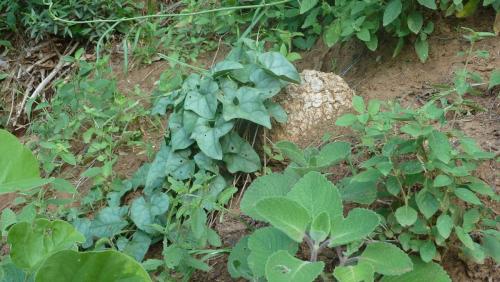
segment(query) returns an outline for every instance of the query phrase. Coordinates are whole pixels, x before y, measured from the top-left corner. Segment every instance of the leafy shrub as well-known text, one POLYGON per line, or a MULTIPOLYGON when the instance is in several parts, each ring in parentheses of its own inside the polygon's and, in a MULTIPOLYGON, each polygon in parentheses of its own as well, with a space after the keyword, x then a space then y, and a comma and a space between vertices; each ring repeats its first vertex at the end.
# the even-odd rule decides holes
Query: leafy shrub
MULTIPOLYGON (((96 19, 117 19, 135 16, 142 7, 134 1, 126 0, 115 1, 113 0, 92 0, 88 1, 68 0, 52 0, 48 2, 40 0, 0 0, 0 13, 4 15, 0 25, 6 25, 0 28, 7 28, 11 30, 25 30, 32 38, 41 39, 51 34, 62 37, 83 38, 93 41, 98 39, 114 23, 103 23, 71 24, 55 20, 50 13, 51 12, 56 16, 68 20, 84 21, 96 19), (49 11, 49 4, 53 5, 51 11, 49 11)), ((117 29, 124 31, 126 24, 122 24, 117 29)))
MULTIPOLYGON (((451 281, 445 272, 435 263, 423 264, 416 258, 412 259, 393 244, 374 241, 369 238, 376 236, 374 232, 381 222, 381 217, 376 213, 367 209, 355 208, 344 217, 340 191, 319 172, 310 172, 301 178, 290 169, 283 174, 276 173, 264 176, 254 181, 245 193, 240 206, 243 213, 257 220, 268 222, 271 226, 258 229, 251 234, 242 238, 235 247, 229 257, 228 269, 233 278, 242 277, 249 280, 259 280, 265 277, 269 281, 314 281, 321 273, 324 278, 328 277, 324 272, 325 262, 318 261, 318 254, 328 248, 334 248, 337 252, 333 276, 339 281, 374 281, 375 277, 383 276, 382 280, 407 273, 422 271, 422 268, 437 268, 432 281, 451 281), (304 261, 296 257, 299 244, 306 241, 309 252, 309 261, 304 261)), ((397 281, 412 281, 403 280, 396 278, 397 281)))

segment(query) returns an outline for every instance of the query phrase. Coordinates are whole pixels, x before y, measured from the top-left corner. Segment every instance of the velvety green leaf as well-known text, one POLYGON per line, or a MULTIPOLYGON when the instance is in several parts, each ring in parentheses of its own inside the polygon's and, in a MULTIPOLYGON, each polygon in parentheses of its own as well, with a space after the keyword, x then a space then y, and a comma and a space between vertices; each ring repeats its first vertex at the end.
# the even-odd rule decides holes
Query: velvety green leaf
POLYGON ((297 242, 302 242, 305 235, 306 229, 311 221, 311 217, 307 210, 298 203, 289 199, 282 197, 269 197, 259 201, 256 205, 256 209, 260 216, 270 223, 276 228, 280 230, 297 242))
POLYGON ((475 228, 477 223, 480 219, 481 215, 478 209, 477 208, 473 208, 468 210, 463 214, 463 221, 462 228, 463 228, 465 232, 470 232, 474 231, 475 228))
POLYGON ((351 144, 347 142, 332 142, 322 147, 317 158, 317 162, 318 166, 331 166, 343 160, 346 160, 351 153, 351 144))
POLYGON ((422 261, 426 262, 430 262, 435 257, 436 253, 436 248, 433 242, 429 240, 422 245, 421 245, 419 250, 422 261))
POLYGON ((420 161, 416 160, 409 160, 411 161, 406 161, 400 164, 399 167, 401 171, 405 174, 417 174, 423 171, 424 171, 424 167, 422 163, 420 161))
POLYGON ((305 208, 312 217, 316 217, 319 213, 326 212, 329 214, 331 220, 335 220, 341 218, 343 213, 343 207, 340 194, 337 188, 323 175, 317 172, 309 172, 295 184, 287 195, 288 198, 294 200, 305 208))
POLYGON ((84 243, 85 237, 81 234, 70 224, 62 220, 51 221, 44 219, 37 219, 32 223, 23 222, 13 225, 10 229, 8 235, 7 242, 10 246, 10 257, 15 265, 25 270, 32 271, 49 256, 58 251, 68 249, 76 249, 76 243, 84 243))
POLYGON ((244 172, 249 173, 259 170, 261 166, 260 159, 258 155, 247 141, 239 136, 236 132, 231 132, 222 139, 223 159, 227 166, 228 171, 232 173, 240 172, 244 172))
POLYGON ((275 146, 283 155, 291 160, 291 161, 296 163, 301 166, 305 166, 308 165, 303 152, 295 143, 288 141, 280 141, 275 144, 275 146))
POLYGON ((439 160, 447 164, 451 159, 451 149, 452 149, 448 141, 448 139, 446 135, 440 131, 434 130, 429 136, 429 146, 431 149, 434 156, 439 160))
POLYGON ((190 220, 191 229, 192 233, 195 238, 200 239, 204 234, 206 230, 207 215, 203 208, 197 208, 192 212, 190 220))
POLYGON ((0 281, 3 282, 34 282, 34 277, 16 266, 12 262, 2 261, 2 265, 0 267, 0 281))
POLYGON ((437 8, 437 6, 435 0, 417 0, 419 3, 420 4, 430 9, 436 10, 437 8))
POLYGON ((386 26, 393 22, 397 17, 401 14, 402 6, 401 0, 390 0, 385 8, 383 16, 383 26, 386 26))
POLYGON ((377 194, 377 187, 375 182, 358 182, 347 180, 347 184, 342 188, 340 190, 341 196, 343 201, 349 202, 353 202, 367 205, 372 203, 376 200, 377 194))
POLYGON ((350 126, 356 122, 357 120, 357 116, 353 114, 345 114, 336 119, 338 120, 336 120, 335 124, 338 126, 344 126, 342 127, 350 126))
POLYGON ((418 214, 417 213, 412 207, 405 205, 407 206, 402 206, 397 209, 395 213, 395 216, 399 224, 403 226, 410 226, 414 224, 416 222, 418 214))
POLYGON ((441 214, 438 218, 436 224, 439 233, 442 237, 446 239, 449 237, 454 226, 452 218, 449 215, 445 214, 441 214))
POLYGON ((200 118, 197 123, 195 128, 191 136, 191 138, 195 139, 201 151, 210 158, 218 160, 222 160, 223 156, 222 147, 220 143, 220 138, 230 132, 234 125, 232 122, 227 122, 220 118, 216 120, 212 127, 210 120, 200 118))
POLYGON ((395 176, 389 176, 387 179, 386 184, 386 188, 389 193, 395 196, 396 196, 400 193, 401 189, 401 184, 395 176))
POLYGON ((40 179, 39 165, 38 162, 31 152, 20 143, 15 136, 11 134, 6 130, 0 129, 0 194, 18 191, 26 191, 38 186, 46 184, 46 182, 40 179), (26 185, 26 182, 30 182, 36 185, 26 185))
POLYGON ((134 200, 131 205, 130 212, 130 216, 132 220, 136 225, 140 229, 145 231, 149 233, 155 233, 155 229, 153 229, 150 225, 154 224, 156 216, 158 216, 164 213, 168 210, 169 204, 169 199, 167 195, 160 192, 154 194, 147 200, 142 196, 134 200))
POLYGON ((487 255, 493 258, 497 264, 500 262, 500 239, 498 235, 496 236, 488 234, 485 234, 482 239, 482 245, 484 250, 486 254, 487 255))
POLYGON ((79 253, 75 251, 65 250, 57 253, 48 258, 43 264, 37 273, 35 282, 65 282, 69 281, 80 282, 85 282, 89 281, 98 282, 121 281, 150 282, 151 280, 147 272, 141 266, 141 265, 128 256, 115 251, 111 251, 89 252, 79 253))
POLYGON ((422 262, 419 258, 412 258, 413 266, 413 270, 404 274, 397 276, 384 276, 379 282, 423 282, 427 281, 438 282, 452 282, 449 276, 443 268, 438 264, 433 262, 427 263, 422 262))
POLYGON ((495 69, 497 70, 492 71, 490 75, 490 77, 488 89, 492 89, 494 87, 498 85, 500 85, 500 69, 495 69))
POLYGON ((250 75, 250 81, 254 84, 255 88, 259 89, 261 91, 261 95, 262 99, 269 99, 273 97, 280 92, 281 88, 283 87, 283 83, 277 78, 273 75, 265 71, 261 68, 256 68, 250 75))
POLYGON ((437 176, 436 177, 433 182, 433 186, 436 187, 442 187, 447 186, 453 183, 453 181, 450 177, 446 175, 441 174, 437 176))
POLYGON ((482 205, 482 203, 480 199, 471 191, 465 188, 456 188, 458 189, 454 189, 454 192, 457 197, 466 202, 476 205, 482 205))
POLYGON ((230 254, 228 258, 228 271, 232 278, 238 278, 242 277, 248 280, 251 280, 253 275, 251 270, 248 264, 248 258, 250 251, 248 247, 248 240, 249 236, 243 236, 238 242, 232 249, 230 254))
POLYGON ((285 196, 290 191, 292 186, 296 183, 297 180, 285 174, 275 173, 256 178, 250 185, 244 194, 240 204, 240 208, 242 212, 256 220, 265 220, 258 213, 255 208, 255 205, 261 200, 270 197, 274 197, 285 196))
POLYGON ((205 78, 200 80, 196 88, 191 90, 187 92, 184 104, 184 108, 187 110, 191 110, 200 116, 207 119, 212 119, 215 115, 217 108, 218 103, 217 98, 218 86, 216 82, 209 78, 205 78))
POLYGON ((438 210, 440 205, 439 201, 435 198, 433 194, 428 191, 424 189, 423 189, 418 192, 418 193, 416 197, 416 202, 419 209, 422 214, 428 219, 432 217, 438 210))
POLYGON ((368 168, 368 169, 357 174, 352 178, 352 181, 359 182, 376 182, 382 175, 382 174, 379 170, 372 168, 368 168))
POLYGON ((313 241, 317 242, 321 242, 325 240, 328 236, 330 232, 331 225, 331 221, 328 213, 327 212, 323 212, 319 214, 313 219, 309 233, 310 236, 313 241))
POLYGON ((470 177, 467 179, 469 182, 467 185, 468 188, 476 193, 483 195, 486 195, 492 197, 496 194, 495 193, 491 186, 490 186, 485 182, 475 177, 470 177))
POLYGON ((286 251, 278 251, 268 258, 265 271, 267 280, 275 282, 313 282, 323 270, 324 266, 324 262, 313 262, 303 261, 292 256, 286 251))
POLYGON ((318 2, 318 0, 302 0, 300 3, 300 14, 304 14, 306 12, 310 10, 316 6, 318 2))
POLYGON ((356 208, 351 210, 346 218, 339 221, 334 221, 332 225, 331 232, 331 245, 333 246, 344 245, 351 242, 363 239, 371 234, 379 224, 380 222, 379 216, 374 212, 366 209, 356 208))
POLYGON ((395 275, 400 275, 407 272, 411 271, 413 267, 413 264, 410 258, 404 252, 394 245, 388 243, 382 242, 376 242, 368 245, 360 257, 360 262, 365 262, 373 266, 374 271, 381 274, 390 276, 395 275))
POLYGON ((408 16, 407 22, 408 26, 408 27, 413 33, 418 34, 420 31, 423 25, 423 16, 420 12, 416 11, 412 11, 408 16))
POLYGON ((295 68, 281 53, 277 52, 265 52, 267 53, 260 54, 258 58, 260 64, 268 71, 283 80, 296 83, 300 83, 300 76, 295 68))
POLYGON ((429 45, 427 40, 422 40, 419 36, 415 42, 415 50, 419 58, 422 63, 426 62, 429 56, 429 45))
POLYGON ((298 244, 292 240, 282 232, 272 227, 265 227, 256 230, 248 239, 248 248, 250 249, 250 253, 248 256, 248 264, 255 277, 263 277, 265 274, 265 268, 268 258, 274 253, 281 250, 287 251, 291 255, 295 255, 298 249, 298 244))
POLYGON ((339 266, 335 267, 333 274, 336 279, 340 282, 374 282, 374 270, 371 264, 363 262, 358 263, 358 264, 350 266, 339 266))
POLYGON ((240 88, 235 92, 231 92, 224 95, 223 102, 223 115, 225 120, 242 119, 248 120, 267 128, 271 128, 270 116, 267 109, 264 105, 264 101, 261 96, 261 91, 255 88, 245 86, 240 88))
POLYGON ((91 233, 95 236, 100 238, 105 237, 111 237, 116 234, 120 232, 128 223, 124 218, 129 210, 125 207, 107 207, 99 211, 99 212, 91 224, 91 233))
POLYGON ((353 108, 359 113, 363 113, 366 111, 365 106, 365 104, 362 97, 355 95, 354 94, 352 101, 353 108))
POLYGON ((474 242, 468 233, 467 233, 459 226, 455 226, 455 233, 459 239, 464 245, 466 247, 470 249, 474 249, 475 247, 474 242))

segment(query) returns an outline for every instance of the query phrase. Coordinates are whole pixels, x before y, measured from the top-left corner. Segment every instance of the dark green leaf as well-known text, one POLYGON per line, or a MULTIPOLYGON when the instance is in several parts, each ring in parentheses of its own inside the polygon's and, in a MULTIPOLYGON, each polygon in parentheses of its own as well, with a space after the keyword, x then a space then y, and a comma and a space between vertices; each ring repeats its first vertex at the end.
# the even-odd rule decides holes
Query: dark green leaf
POLYGON ((300 83, 300 76, 295 68, 281 53, 277 52, 265 52, 267 53, 260 54, 258 58, 260 64, 262 64, 265 69, 275 75, 281 79, 287 81, 296 83, 300 83))
POLYGON ((231 173, 235 173, 239 171, 249 173, 257 171, 261 166, 260 159, 258 155, 247 141, 239 136, 236 132, 232 132, 222 138, 223 160, 227 164, 227 168, 231 173))
POLYGON ((393 22, 394 20, 398 18, 401 13, 402 9, 402 5, 401 0, 390 0, 385 8, 383 16, 383 26, 386 26, 393 22))

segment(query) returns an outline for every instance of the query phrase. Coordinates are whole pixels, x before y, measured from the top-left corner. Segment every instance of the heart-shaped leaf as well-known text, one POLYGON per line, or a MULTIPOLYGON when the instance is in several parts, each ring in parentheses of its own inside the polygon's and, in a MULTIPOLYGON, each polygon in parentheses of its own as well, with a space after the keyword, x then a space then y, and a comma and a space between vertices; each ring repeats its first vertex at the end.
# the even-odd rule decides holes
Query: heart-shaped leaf
POLYGON ((223 100, 223 115, 225 120, 242 119, 248 120, 271 129, 270 115, 264 105, 264 101, 261 96, 261 91, 254 88, 244 86, 233 92, 225 93, 223 100))
POLYGON ((244 172, 249 173, 257 171, 261 166, 260 159, 258 155, 247 141, 239 136, 236 132, 231 132, 222 138, 223 160, 227 164, 227 169, 232 173, 240 172, 244 172))
POLYGON ((331 245, 333 246, 344 245, 348 243, 362 239, 370 235, 380 223, 380 219, 378 215, 374 212, 366 209, 356 208, 349 212, 347 218, 332 223, 331 238, 331 245))
POLYGON ((438 264, 433 262, 427 263, 422 262, 419 258, 412 258, 413 266, 413 270, 404 274, 397 276, 384 276, 379 282, 419 282, 423 281, 442 282, 452 282, 449 276, 443 268, 438 264))
POLYGON ((267 261, 266 266, 266 277, 268 281, 279 282, 313 282, 323 270, 324 266, 324 262, 313 262, 303 261, 292 256, 286 251, 278 251, 271 256, 267 261))
POLYGON ((378 242, 369 244, 363 253, 360 257, 360 261, 368 263, 372 266, 375 272, 385 275, 400 275, 407 272, 411 271, 413 267, 413 264, 410 258, 401 250, 394 245, 388 243, 382 242, 378 242))
POLYGON ((106 207, 100 211, 95 218, 91 223, 90 229, 90 233, 99 238, 106 237, 111 237, 120 232, 128 223, 124 218, 128 212, 128 208, 124 207, 106 207))
POLYGON ((198 121, 193 133, 192 132, 191 138, 195 139, 198 145, 202 152, 213 159, 222 160, 223 154, 222 147, 220 143, 220 138, 228 133, 233 127, 233 123, 224 121, 222 118, 217 119, 213 127, 210 120, 200 118, 198 121))
POLYGON ((260 54, 258 58, 259 63, 269 72, 275 75, 281 79, 287 81, 296 83, 300 83, 300 76, 295 68, 281 53, 277 52, 265 52, 267 53, 260 54))
POLYGON ((352 266, 339 266, 335 267, 333 275, 340 282, 374 282, 374 271, 373 267, 369 264, 365 262, 361 262, 357 264, 352 266))
POLYGON ((143 230, 149 233, 155 233, 155 230, 151 226, 155 221, 156 217, 164 213, 168 210, 169 204, 169 199, 167 195, 163 193, 158 192, 154 194, 147 200, 142 196, 134 200, 132 203, 130 211, 131 211, 130 217, 139 229, 143 230))

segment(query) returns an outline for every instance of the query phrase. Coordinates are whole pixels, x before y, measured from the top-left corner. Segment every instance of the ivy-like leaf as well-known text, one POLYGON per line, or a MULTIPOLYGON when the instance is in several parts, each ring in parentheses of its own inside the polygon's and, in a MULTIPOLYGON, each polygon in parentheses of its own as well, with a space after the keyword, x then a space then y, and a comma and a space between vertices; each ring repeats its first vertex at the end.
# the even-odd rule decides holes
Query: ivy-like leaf
POLYGON ((144 194, 149 194, 155 189, 160 187, 163 183, 164 179, 167 175, 166 166, 168 158, 170 154, 170 147, 162 144, 160 149, 157 153, 147 172, 146 180, 144 190, 144 194))
POLYGON ((184 180, 190 178, 194 174, 195 166, 194 161, 190 158, 191 152, 189 149, 179 151, 175 152, 171 150, 166 163, 165 169, 167 173, 173 177, 178 180, 184 180))
POLYGON ((296 83, 300 83, 300 76, 295 68, 281 53, 277 52, 266 52, 258 56, 258 60, 261 65, 269 72, 275 75, 281 79, 287 81, 296 83))
POLYGON ((128 223, 124 218, 128 211, 128 207, 107 207, 99 211, 99 212, 95 218, 91 223, 90 229, 90 233, 97 237, 101 238, 106 237, 111 237, 120 232, 128 223))
POLYGON ((218 103, 217 99, 218 85, 212 79, 207 77, 199 80, 198 84, 194 84, 194 88, 190 85, 191 89, 187 92, 184 104, 184 109, 191 110, 200 116, 208 119, 212 119, 215 115, 217 108, 218 103))
POLYGON ((224 119, 228 121, 230 120, 239 118, 251 121, 255 123, 266 127, 267 128, 271 128, 270 117, 268 111, 264 105, 264 101, 261 96, 261 91, 254 88, 244 86, 240 88, 235 92, 224 93, 223 102, 223 113, 224 119))
POLYGON ((234 126, 233 122, 225 122, 223 118, 218 118, 213 126, 211 126, 211 121, 209 120, 200 118, 198 121, 191 138, 195 139, 199 147, 204 154, 213 159, 222 160, 223 156, 223 152, 222 147, 220 143, 220 138, 228 133, 234 126))
POLYGON ((232 278, 238 278, 242 277, 248 280, 251 280, 253 275, 251 270, 248 264, 248 257, 250 253, 248 246, 248 240, 249 236, 243 236, 238 242, 232 249, 230 254, 228 258, 228 271, 232 278))
POLYGON ((155 221, 156 216, 160 215, 164 213, 168 210, 169 204, 169 199, 167 195, 159 192, 154 194, 147 200, 142 196, 138 198, 133 201, 130 209, 131 213, 130 217, 137 227, 142 230, 148 233, 155 233, 155 229, 151 228, 151 226, 155 221))
POLYGON ((235 173, 239 171, 249 173, 257 171, 261 166, 260 159, 258 155, 247 141, 239 136, 236 132, 231 132, 222 138, 223 160, 227 166, 228 172, 235 173))

